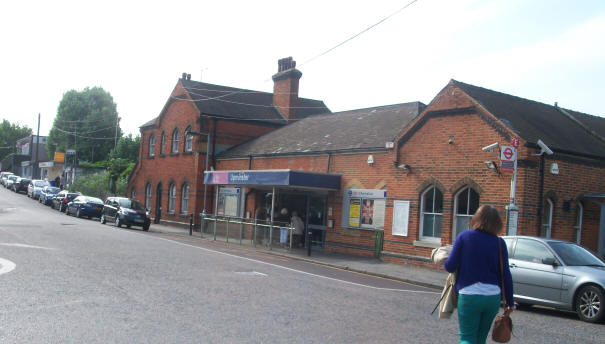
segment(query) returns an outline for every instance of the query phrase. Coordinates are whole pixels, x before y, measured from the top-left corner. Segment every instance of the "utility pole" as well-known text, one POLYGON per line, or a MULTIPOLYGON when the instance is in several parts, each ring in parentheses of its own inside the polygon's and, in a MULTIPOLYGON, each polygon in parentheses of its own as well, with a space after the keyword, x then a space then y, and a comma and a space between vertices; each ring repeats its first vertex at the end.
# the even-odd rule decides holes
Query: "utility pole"
POLYGON ((38 163, 39 157, 38 152, 40 141, 40 112, 38 115, 38 120, 37 135, 35 149, 35 157, 32 175, 33 179, 38 179, 38 170, 39 172, 38 163))
POLYGON ((117 137, 119 122, 119 116, 116 115, 115 135, 114 140, 114 154, 116 153, 117 141, 117 137))

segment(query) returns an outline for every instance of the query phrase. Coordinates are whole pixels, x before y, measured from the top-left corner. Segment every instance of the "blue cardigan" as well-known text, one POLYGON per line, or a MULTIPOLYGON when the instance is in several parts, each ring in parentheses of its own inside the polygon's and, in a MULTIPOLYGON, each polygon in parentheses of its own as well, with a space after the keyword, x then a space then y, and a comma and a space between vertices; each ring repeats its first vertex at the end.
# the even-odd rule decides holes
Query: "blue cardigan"
POLYGON ((458 269, 458 275, 456 285, 458 291, 463 288, 478 282, 501 286, 498 239, 501 243, 504 274, 504 281, 507 304, 512 307, 514 303, 513 296, 512 278, 509 270, 508 253, 506 243, 501 238, 480 230, 468 230, 460 234, 455 241, 451 252, 444 264, 445 270, 451 273, 458 269))

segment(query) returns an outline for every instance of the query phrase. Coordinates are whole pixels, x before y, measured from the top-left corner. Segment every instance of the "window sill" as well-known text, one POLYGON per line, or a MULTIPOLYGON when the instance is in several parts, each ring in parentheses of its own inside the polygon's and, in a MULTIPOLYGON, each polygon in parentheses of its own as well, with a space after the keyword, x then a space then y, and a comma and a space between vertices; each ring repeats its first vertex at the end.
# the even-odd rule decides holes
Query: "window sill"
POLYGON ((434 248, 438 248, 442 246, 440 241, 423 241, 415 240, 413 243, 414 246, 421 247, 434 248))
POLYGON ((173 156, 178 156, 181 154, 177 153, 171 153, 168 155, 173 156))
POLYGON ((157 157, 162 158, 163 158, 167 155, 164 154, 161 154, 157 157))

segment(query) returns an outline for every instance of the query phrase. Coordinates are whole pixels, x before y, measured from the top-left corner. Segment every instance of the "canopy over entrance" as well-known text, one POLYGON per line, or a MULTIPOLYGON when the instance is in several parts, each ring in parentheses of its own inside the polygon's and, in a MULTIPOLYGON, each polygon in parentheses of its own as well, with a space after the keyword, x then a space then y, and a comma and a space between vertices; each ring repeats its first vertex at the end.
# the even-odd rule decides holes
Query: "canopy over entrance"
POLYGON ((330 174, 302 171, 286 169, 287 170, 257 170, 217 171, 208 171, 204 172, 204 183, 216 185, 251 185, 282 186, 298 188, 308 188, 315 189, 336 190, 340 189, 341 179, 341 174, 330 174))

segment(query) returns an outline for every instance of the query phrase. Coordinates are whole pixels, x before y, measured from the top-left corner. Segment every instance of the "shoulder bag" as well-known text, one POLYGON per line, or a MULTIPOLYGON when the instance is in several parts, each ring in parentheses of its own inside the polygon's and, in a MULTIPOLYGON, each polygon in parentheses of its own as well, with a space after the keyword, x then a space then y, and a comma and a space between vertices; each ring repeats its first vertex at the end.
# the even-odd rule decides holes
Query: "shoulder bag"
POLYGON ((496 316, 493 326, 492 333, 492 340, 499 343, 506 343, 510 341, 511 336, 513 328, 512 320, 509 315, 510 315, 510 311, 507 307, 506 296, 504 282, 503 262, 502 253, 501 240, 498 236, 499 254, 500 265, 501 283, 501 294, 505 309, 502 315, 496 316))

